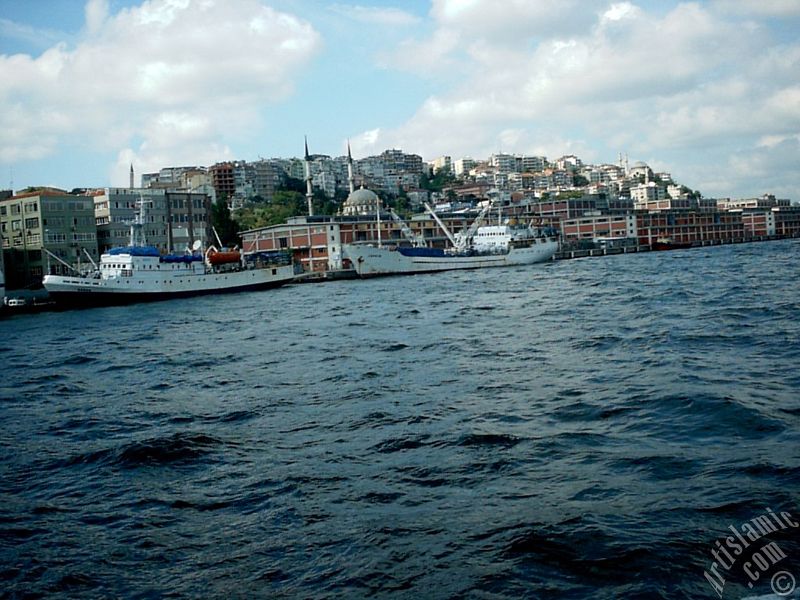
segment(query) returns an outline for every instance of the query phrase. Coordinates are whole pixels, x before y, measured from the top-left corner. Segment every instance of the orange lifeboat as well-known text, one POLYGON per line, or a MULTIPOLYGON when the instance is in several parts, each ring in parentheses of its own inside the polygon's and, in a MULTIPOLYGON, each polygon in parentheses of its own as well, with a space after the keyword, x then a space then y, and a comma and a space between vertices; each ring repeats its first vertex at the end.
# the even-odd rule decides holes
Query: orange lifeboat
POLYGON ((240 262, 241 258, 239 251, 229 251, 225 250, 221 251, 212 250, 208 252, 207 258, 212 266, 220 265, 240 262))

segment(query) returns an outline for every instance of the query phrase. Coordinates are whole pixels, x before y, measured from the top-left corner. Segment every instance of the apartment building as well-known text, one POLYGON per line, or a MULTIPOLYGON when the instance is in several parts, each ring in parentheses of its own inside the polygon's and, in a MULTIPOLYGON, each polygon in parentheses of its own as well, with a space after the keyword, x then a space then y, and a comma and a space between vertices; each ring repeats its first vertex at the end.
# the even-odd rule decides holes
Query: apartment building
POLYGON ((455 176, 460 178, 469 175, 470 171, 476 167, 478 163, 474 160, 468 157, 464 157, 455 161, 453 168, 455 176))
POLYGON ((40 286, 44 273, 67 274, 92 260, 99 259, 93 201, 91 197, 71 195, 61 190, 46 189, 30 193, 18 195, 0 200, 0 222, 7 288, 14 289, 40 286))
POLYGON ((665 188, 651 181, 651 182, 631 186, 630 191, 630 196, 634 201, 635 209, 647 209, 647 204, 651 202, 657 202, 667 199, 667 194, 665 188))
POLYGON ((95 193, 93 198, 99 250, 101 254, 113 247, 124 246, 129 243, 130 224, 136 216, 140 201, 146 202, 146 223, 144 229, 147 242, 165 253, 185 250, 198 240, 205 246, 215 243, 211 227, 211 200, 207 194, 162 189, 126 188, 105 188, 95 193))

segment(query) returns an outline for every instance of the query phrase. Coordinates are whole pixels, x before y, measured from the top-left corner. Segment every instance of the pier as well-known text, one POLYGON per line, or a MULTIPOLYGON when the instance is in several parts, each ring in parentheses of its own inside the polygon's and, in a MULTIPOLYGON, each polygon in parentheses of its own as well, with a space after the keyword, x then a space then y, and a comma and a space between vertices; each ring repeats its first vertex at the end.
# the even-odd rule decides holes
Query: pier
MULTIPOLYGON (((554 260, 564 260, 591 257, 595 257, 642 252, 653 252, 651 246, 647 245, 633 245, 631 246, 626 246, 607 248, 597 248, 571 249, 561 250, 554 255, 554 260)), ((758 242, 775 241, 785 239, 791 239, 800 237, 800 234, 796 235, 768 235, 744 237, 725 239, 717 239, 694 241, 690 249, 703 247, 758 242)))

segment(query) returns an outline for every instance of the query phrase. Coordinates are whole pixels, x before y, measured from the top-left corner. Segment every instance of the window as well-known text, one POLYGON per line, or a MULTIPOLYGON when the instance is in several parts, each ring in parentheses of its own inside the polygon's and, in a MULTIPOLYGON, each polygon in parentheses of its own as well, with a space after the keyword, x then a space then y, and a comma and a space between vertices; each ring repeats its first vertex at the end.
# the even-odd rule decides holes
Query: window
POLYGON ((33 217, 35 218, 29 218, 25 219, 25 227, 29 229, 38 228, 39 226, 39 221, 38 217, 33 217))
POLYGON ((7 207, 5 206, 0 206, 0 215, 4 216, 7 215, 7 207))
POLYGON ((11 206, 11 214, 14 215, 19 215, 21 211, 20 208, 21 208, 19 204, 16 204, 11 206))
POLYGON ((22 221, 20 220, 14 220, 10 223, 12 223, 12 231, 17 231, 22 229, 22 221))

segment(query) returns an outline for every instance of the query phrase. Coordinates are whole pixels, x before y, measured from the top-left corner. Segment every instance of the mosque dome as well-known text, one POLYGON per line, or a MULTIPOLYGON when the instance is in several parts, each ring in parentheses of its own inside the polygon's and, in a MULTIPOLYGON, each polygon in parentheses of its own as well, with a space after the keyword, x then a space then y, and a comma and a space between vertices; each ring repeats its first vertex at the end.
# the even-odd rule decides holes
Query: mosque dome
POLYGON ((343 204, 342 211, 343 215, 357 215, 374 214, 377 208, 378 198, 377 194, 363 187, 352 192, 343 204))

